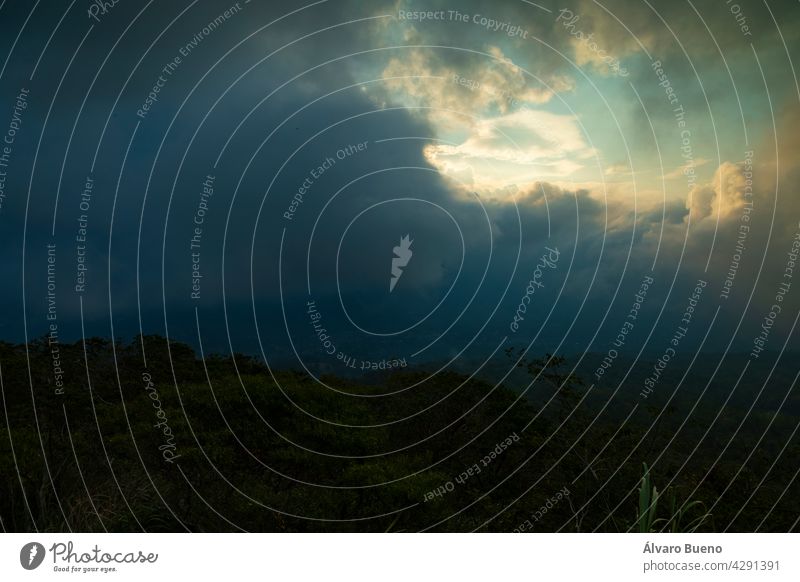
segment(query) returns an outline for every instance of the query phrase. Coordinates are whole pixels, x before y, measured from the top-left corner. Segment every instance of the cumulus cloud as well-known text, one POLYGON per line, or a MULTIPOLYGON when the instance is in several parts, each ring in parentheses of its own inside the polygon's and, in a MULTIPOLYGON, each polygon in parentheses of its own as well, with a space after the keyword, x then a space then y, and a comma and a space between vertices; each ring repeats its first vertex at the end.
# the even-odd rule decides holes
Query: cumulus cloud
POLYGON ((478 122, 465 140, 458 145, 432 144, 427 146, 425 153, 430 163, 447 174, 460 175, 468 168, 472 184, 486 194, 491 194, 493 190, 500 190, 512 184, 522 185, 549 177, 566 177, 582 167, 586 160, 593 155, 593 150, 587 145, 575 119, 571 116, 527 109, 478 122))
MULTIPOLYGON (((445 207, 466 234, 465 282, 477 282, 491 241, 499 268, 487 274, 485 289, 502 291, 521 247, 519 276, 547 243, 576 254, 563 295, 575 301, 591 288, 602 308, 624 272, 647 272, 655 262, 661 281, 680 269, 681 277, 718 276, 727 268, 746 198, 747 176, 741 156, 739 112, 729 85, 720 81, 722 51, 737 82, 753 149, 754 217, 738 286, 745 290, 772 236, 765 272, 779 271, 784 258, 779 252, 797 229, 800 143, 795 129, 800 122, 793 83, 786 75, 784 51, 766 10, 747 12, 755 31, 764 31, 757 48, 777 113, 778 153, 751 48, 719 2, 693 2, 713 29, 719 52, 699 19, 684 5, 650 3, 669 24, 671 32, 645 3, 576 1, 569 9, 580 16, 576 26, 631 71, 631 81, 611 78, 599 52, 572 36, 557 19, 559 5, 543 1, 550 13, 525 3, 462 2, 457 9, 524 28, 529 38, 513 38, 471 22, 398 22, 397 10, 453 10, 450 1, 409 2, 392 0, 368 4, 352 1, 327 3, 296 13, 238 50, 201 85, 176 121, 157 166, 144 217, 151 233, 142 244, 144 296, 164 298, 167 304, 184 306, 190 263, 185 252, 198 183, 234 126, 269 92, 287 83, 250 117, 233 139, 219 169, 219 204, 204 233, 205 298, 218 306, 225 207, 232 207, 226 250, 226 297, 251 318, 251 248, 255 250, 255 295, 258 302, 278 301, 276 274, 280 245, 285 243, 282 281, 288 301, 305 297, 309 233, 319 212, 339 188, 348 186, 328 207, 316 231, 309 265, 325 290, 343 273, 342 289, 379 312, 386 295, 388 261, 399 237, 412 232, 417 254, 399 290, 439 297, 439 288, 449 284, 460 257, 460 243, 437 214, 412 204, 395 207, 379 221, 359 221, 343 248, 356 257, 336 273, 336 249, 348 222, 363 209, 395 197, 418 197, 445 207), (689 193, 675 142, 675 116, 638 42, 665 64, 692 126, 696 168, 713 158, 724 162, 708 166, 689 193), (309 189, 295 220, 284 221, 283 212, 311 169, 344 144, 368 139, 368 152, 340 161, 309 189), (187 140, 221 91, 257 59, 278 50, 226 95, 180 167, 187 140), (636 161, 611 136, 617 129, 607 111, 598 109, 599 96, 563 56, 574 59, 614 108, 636 161), (703 80, 717 124, 721 153, 709 148, 708 108, 692 67, 703 80), (244 165, 268 133, 311 101, 331 92, 283 125, 245 172, 244 165), (162 229, 168 227, 165 280, 161 281, 162 229), (167 199, 177 166, 182 168, 172 202, 167 199), (660 168, 652 141, 661 146, 666 170, 660 168), (398 166, 416 170, 364 176, 398 166), (246 176, 234 202, 233 190, 243 172, 246 176), (489 216, 492 240, 485 231, 484 208, 489 216), (354 55, 318 68, 325 60, 354 55), (264 189, 281 170, 268 196, 264 189), (361 81, 365 89, 342 90, 361 81), (632 84, 648 111, 642 112, 632 84), (614 162, 597 169, 597 159, 614 162)), ((130 274, 135 274, 137 222, 149 167, 172 111, 209 65, 198 51, 172 79, 154 116, 141 125, 121 185, 114 227, 114 311, 136 313, 130 274)), ((171 46, 153 52, 121 100, 102 151, 96 178, 105 192, 114 192, 116 172, 135 123, 133 114, 153 76, 174 53, 171 46)), ((33 192, 27 253, 49 241, 52 200, 59 170, 39 163, 33 192)), ((128 71, 121 65, 101 76, 80 122, 99 130, 128 71)), ((251 3, 254 16, 221 30, 203 48, 220 55, 260 24, 283 15, 283 6, 251 3)), ((7 270, 15 278, 24 198, 16 197, 4 206, 7 270)), ((93 205, 93 242, 100 257, 107 253, 111 195, 93 205)), ((64 176, 64 200, 82 179, 91 161, 74 146, 64 176)), ((106 261, 92 259, 92 289, 98 293, 97 313, 106 313, 106 261)), ((108 47, 119 37, 110 20, 86 41, 108 47)), ((71 245, 74 204, 59 217, 57 237, 71 245)), ((201 12, 169 33, 188 39, 209 16, 201 12)), ((30 59, 14 57, 7 68, 10 78, 29 79, 30 59)), ((57 114, 47 128, 67 138, 74 114, 57 114)), ((63 141, 47 139, 39 159, 62 159, 63 141)), ((37 82, 58 81, 57 61, 44 59, 37 82)), ((792 49, 792 15, 772 4, 792 49)), ((75 111, 80 91, 68 91, 56 111, 75 111)), ((145 26, 155 30, 164 14, 152 12, 145 26)), ((25 192, 24 172, 17 170, 13 187, 25 192)), ((81 38, 65 35, 64 46, 74 46, 81 38)), ((16 289, 2 297, 11 306, 16 289)), ((282 330, 280 310, 273 319, 282 330)))
POLYGON ((473 57, 456 61, 447 59, 432 49, 410 49, 400 57, 391 57, 382 72, 384 83, 369 87, 368 92, 377 102, 384 103, 388 101, 421 108, 417 113, 428 118, 442 129, 447 130, 473 124, 486 116, 508 114, 522 106, 548 103, 556 93, 569 91, 574 88, 574 82, 567 75, 553 75, 540 81, 531 78, 496 46, 490 46, 481 60, 473 57))
POLYGON ((752 202, 752 170, 749 179, 746 175, 746 171, 743 163, 724 162, 716 170, 710 183, 696 186, 692 190, 687 200, 687 205, 692 221, 696 223, 707 219, 722 220, 738 219, 744 206, 748 201, 747 196, 749 183, 750 202, 752 202))

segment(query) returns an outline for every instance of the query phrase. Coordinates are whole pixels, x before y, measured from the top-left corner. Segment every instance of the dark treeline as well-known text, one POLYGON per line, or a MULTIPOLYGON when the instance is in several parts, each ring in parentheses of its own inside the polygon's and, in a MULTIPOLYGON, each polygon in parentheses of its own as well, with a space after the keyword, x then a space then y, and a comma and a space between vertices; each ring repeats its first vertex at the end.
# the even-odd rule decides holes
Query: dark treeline
POLYGON ((610 388, 588 388, 561 357, 521 361, 520 371, 537 382, 523 395, 520 385, 497 386, 448 371, 434 376, 410 369, 370 378, 369 384, 325 375, 325 387, 305 373, 272 370, 249 356, 199 358, 189 347, 150 335, 128 343, 97 339, 59 347, 64 389, 56 385, 51 347, 44 339, 25 345, 0 344, 2 387, 0 446, 0 517, 4 531, 433 531, 792 531, 800 514, 797 468, 797 399, 794 393, 780 413, 769 398, 728 407, 698 406, 686 426, 684 419, 696 398, 683 398, 683 407, 647 400, 632 413, 616 404, 604 408, 610 388))

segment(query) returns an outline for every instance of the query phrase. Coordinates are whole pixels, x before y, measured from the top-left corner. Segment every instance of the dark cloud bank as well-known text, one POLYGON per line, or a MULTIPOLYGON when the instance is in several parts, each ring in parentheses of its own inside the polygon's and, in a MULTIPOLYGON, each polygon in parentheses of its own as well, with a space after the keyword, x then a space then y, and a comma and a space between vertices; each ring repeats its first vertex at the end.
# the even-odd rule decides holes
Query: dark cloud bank
MULTIPOLYGON (((571 353, 606 352, 636 302, 643 304, 623 350, 661 354, 691 305, 693 312, 679 351, 749 351, 777 303, 765 349, 780 350, 795 320, 800 289, 792 289, 779 304, 776 300, 798 231, 797 98, 793 81, 775 74, 787 61, 763 10, 752 10, 757 39, 773 59, 764 59, 767 86, 747 94, 751 146, 734 159, 696 151, 718 169, 679 199, 604 200, 602 191, 538 181, 518 187, 516 204, 469 190, 439 173, 422 152, 437 139, 435 115, 407 109, 378 76, 390 58, 404 59, 413 49, 385 49, 400 38, 396 23, 376 16, 397 13, 399 4, 328 3, 300 11, 267 28, 262 26, 301 4, 281 8, 239 3, 240 10, 209 28, 232 4, 214 2, 196 6, 163 4, 146 9, 122 2, 96 22, 80 11, 69 12, 31 80, 32 69, 62 8, 38 9, 4 67, 0 105, 3 121, 22 113, 7 172, 0 233, 4 270, 2 336, 11 341, 41 335, 48 329, 48 244, 55 245, 57 319, 64 339, 81 336, 80 299, 86 335, 111 336, 123 337, 158 332, 196 345, 198 318, 207 351, 244 351, 296 366, 295 349, 308 362, 335 367, 308 311, 311 300, 336 350, 365 360, 486 358, 506 335, 513 344, 571 353), (415 253, 393 293, 388 293, 392 248, 408 233, 415 253), (645 278, 653 278, 644 300, 637 298, 645 278), (21 90, 30 91, 23 109, 15 108, 21 90), (85 288, 76 293, 81 265, 85 265, 85 288), (85 222, 86 242, 75 240, 85 222), (164 67, 185 53, 172 72, 164 67), (156 87, 149 109, 138 115, 156 87), (541 264, 546 253, 559 259, 541 264)), ((553 20, 520 3, 459 5, 459 10, 523 24, 546 45, 501 38, 475 26, 420 25, 408 30, 407 43, 452 45, 484 52, 497 45, 520 66, 548 80, 575 73, 556 51, 572 56, 574 48, 553 20)), ((711 75, 711 99, 731 99, 730 87, 715 81, 720 56, 700 30, 696 44, 680 23, 700 21, 671 6, 661 15, 686 37, 694 61, 689 63, 654 14, 624 5, 617 10, 650 51, 673 64, 673 82, 684 90, 687 109, 702 99, 694 74, 711 75)), ((642 99, 664 121, 663 95, 632 39, 587 2, 571 7, 604 46, 626 58, 642 99)), ((432 72, 450 68, 480 73, 489 60, 473 53, 427 49, 432 72)), ((28 9, 20 5, 4 11, 1 54, 8 54, 28 9)), ((715 38, 728 58, 752 59, 738 31, 727 29, 715 38)), ((645 121, 630 143, 655 150, 645 121)), ((786 42, 797 47, 796 14, 787 14, 786 42)), ((664 149, 681 146, 672 134, 661 144, 664 149)), ((449 9, 442 3, 425 3, 430 10, 449 9)), ((704 14, 722 8, 699 4, 704 14)))

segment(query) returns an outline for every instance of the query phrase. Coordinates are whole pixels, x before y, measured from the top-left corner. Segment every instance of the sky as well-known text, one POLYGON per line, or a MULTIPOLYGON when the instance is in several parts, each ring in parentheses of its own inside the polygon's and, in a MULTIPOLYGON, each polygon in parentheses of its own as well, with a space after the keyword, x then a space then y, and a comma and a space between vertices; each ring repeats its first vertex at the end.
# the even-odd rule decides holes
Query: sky
POLYGON ((800 7, 796 1, 742 1, 412 2, 120 2, 106 9, 89 2, 8 1, 0 5, 0 132, 10 139, 1 171, 0 260, 4 268, 0 338, 15 342, 42 336, 56 323, 61 342, 93 335, 126 339, 156 332, 210 351, 252 353, 277 364, 341 372, 350 362, 488 361, 508 345, 573 354, 606 353, 625 328, 621 351, 661 355, 683 327, 676 352, 774 351, 797 347, 792 335, 800 304, 800 284, 793 277, 800 223, 798 138, 800 90, 794 65, 800 60, 800 7), (407 236, 410 258, 397 254, 407 236))

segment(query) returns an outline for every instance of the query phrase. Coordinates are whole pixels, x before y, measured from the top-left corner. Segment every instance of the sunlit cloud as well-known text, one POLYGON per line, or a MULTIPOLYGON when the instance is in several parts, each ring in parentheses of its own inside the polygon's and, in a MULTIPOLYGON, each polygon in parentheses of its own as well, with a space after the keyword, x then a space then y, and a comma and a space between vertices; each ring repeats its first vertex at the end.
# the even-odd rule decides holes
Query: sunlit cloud
POLYGON ((390 58, 382 72, 383 85, 372 87, 369 93, 378 101, 383 102, 389 99, 399 104, 414 108, 422 108, 417 114, 426 117, 441 131, 446 132, 474 124, 486 117, 508 114, 522 107, 549 103, 557 93, 571 91, 574 87, 573 79, 564 75, 554 75, 545 80, 539 81, 527 74, 497 47, 488 47, 489 58, 481 58, 479 64, 469 59, 457 66, 436 56, 430 49, 412 49, 399 58, 390 58))
POLYGON ((521 185, 540 180, 564 179, 588 165, 594 155, 594 150, 588 146, 575 117, 527 108, 512 113, 476 123, 467 138, 460 145, 432 144, 425 148, 426 159, 444 174, 462 180, 468 179, 471 185, 482 191, 500 190, 512 185, 521 185))

